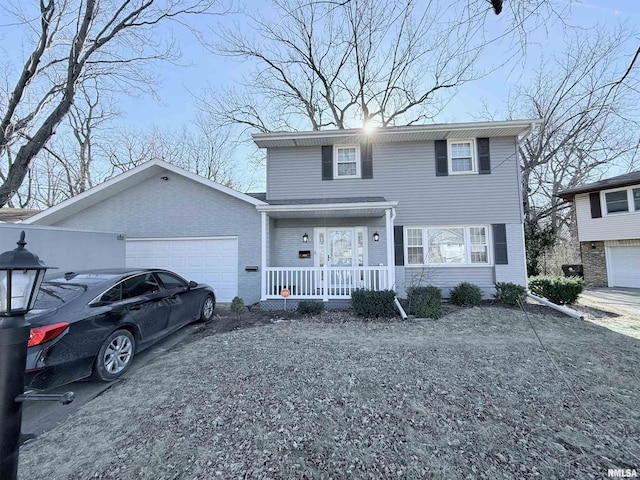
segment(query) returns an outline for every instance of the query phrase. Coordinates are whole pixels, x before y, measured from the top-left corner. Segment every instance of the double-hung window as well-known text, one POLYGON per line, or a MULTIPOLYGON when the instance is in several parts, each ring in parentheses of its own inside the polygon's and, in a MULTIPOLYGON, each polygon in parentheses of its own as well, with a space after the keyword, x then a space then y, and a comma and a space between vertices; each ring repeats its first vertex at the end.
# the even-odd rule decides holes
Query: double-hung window
POLYGON ((335 145, 334 150, 334 170, 335 174, 334 178, 360 178, 360 154, 358 145, 335 145))
POLYGON ((459 265, 488 265, 490 261, 489 252, 488 226, 439 226, 435 227, 407 227, 406 232, 406 265, 432 265, 436 266, 459 265))
POLYGON ((449 152, 449 170, 450 174, 458 174, 473 173, 477 172, 477 160, 475 140, 471 139, 469 140, 449 140, 448 144, 449 152))
POLYGON ((627 188, 603 192, 602 194, 607 215, 612 214, 635 212, 640 212, 640 187, 634 188, 627 188))

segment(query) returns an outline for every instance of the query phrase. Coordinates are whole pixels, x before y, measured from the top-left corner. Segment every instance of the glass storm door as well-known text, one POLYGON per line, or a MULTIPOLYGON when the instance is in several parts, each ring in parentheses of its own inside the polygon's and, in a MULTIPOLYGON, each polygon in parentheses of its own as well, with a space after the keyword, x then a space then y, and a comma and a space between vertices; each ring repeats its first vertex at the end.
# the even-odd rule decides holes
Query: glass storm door
POLYGON ((353 229, 345 229, 335 230, 331 229, 328 231, 329 249, 329 267, 351 267, 354 263, 354 240, 353 229))

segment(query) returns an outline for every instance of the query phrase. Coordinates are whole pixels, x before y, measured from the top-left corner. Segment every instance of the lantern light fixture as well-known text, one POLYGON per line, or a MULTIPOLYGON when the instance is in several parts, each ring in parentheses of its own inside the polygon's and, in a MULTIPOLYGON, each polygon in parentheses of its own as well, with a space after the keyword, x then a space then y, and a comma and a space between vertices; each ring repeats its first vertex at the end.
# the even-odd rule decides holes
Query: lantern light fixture
POLYGON ((302 237, 303 244, 304 243, 308 243, 309 239, 309 237, 307 233, 305 232, 302 237))
POLYGON ((377 231, 375 232, 374 232, 373 236, 373 240, 374 242, 378 242, 380 238, 380 236, 377 231))
POLYGON ((34 254, 25 249, 25 232, 22 231, 16 249, 2 253, 0 257, 0 316, 10 316, 23 315, 32 309, 41 283, 48 267, 34 254))

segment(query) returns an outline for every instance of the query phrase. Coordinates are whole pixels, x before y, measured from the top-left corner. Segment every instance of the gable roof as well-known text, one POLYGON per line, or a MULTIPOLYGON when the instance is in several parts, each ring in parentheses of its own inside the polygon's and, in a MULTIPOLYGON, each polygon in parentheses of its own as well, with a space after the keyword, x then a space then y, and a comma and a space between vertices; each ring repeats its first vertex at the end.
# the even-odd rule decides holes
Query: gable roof
POLYGON ((528 134, 535 126, 540 124, 541 120, 532 120, 520 120, 422 125, 418 126, 381 127, 368 134, 362 129, 325 130, 321 131, 257 133, 252 135, 255 144, 261 148, 279 147, 318 146, 333 144, 340 144, 359 143, 364 140, 379 143, 418 141, 429 141, 445 139, 465 139, 470 138, 523 136, 528 134))
POLYGON ((53 224, 78 212, 133 187, 141 182, 167 172, 179 175, 222 193, 226 194, 255 206, 266 204, 265 202, 200 176, 161 160, 151 160, 106 181, 84 192, 45 210, 23 221, 23 223, 48 224, 53 224))
POLYGON ((557 196, 568 201, 573 201, 573 199, 577 194, 594 192, 607 189, 621 187, 629 186, 640 183, 640 171, 633 172, 613 177, 574 188, 564 190, 558 193, 557 196))

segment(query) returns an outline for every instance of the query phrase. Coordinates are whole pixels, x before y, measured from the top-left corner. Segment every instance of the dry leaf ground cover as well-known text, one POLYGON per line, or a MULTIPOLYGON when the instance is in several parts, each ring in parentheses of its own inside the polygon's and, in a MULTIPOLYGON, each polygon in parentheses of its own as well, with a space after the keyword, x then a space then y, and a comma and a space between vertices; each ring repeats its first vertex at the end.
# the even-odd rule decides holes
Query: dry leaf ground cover
POLYGON ((531 320, 544 344, 579 398, 578 402, 539 344, 525 315, 517 310, 485 307, 460 310, 439 320, 372 322, 349 321, 344 314, 326 313, 317 318, 279 321, 266 326, 207 336, 184 345, 143 368, 131 380, 114 386, 60 426, 21 449, 19 478, 76 479, 353 478, 607 478, 608 468, 640 469, 640 380, 639 375, 640 341, 586 321, 552 315, 531 314, 531 320))

